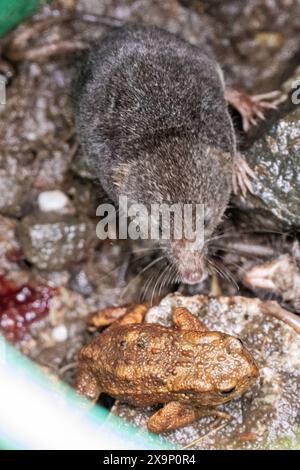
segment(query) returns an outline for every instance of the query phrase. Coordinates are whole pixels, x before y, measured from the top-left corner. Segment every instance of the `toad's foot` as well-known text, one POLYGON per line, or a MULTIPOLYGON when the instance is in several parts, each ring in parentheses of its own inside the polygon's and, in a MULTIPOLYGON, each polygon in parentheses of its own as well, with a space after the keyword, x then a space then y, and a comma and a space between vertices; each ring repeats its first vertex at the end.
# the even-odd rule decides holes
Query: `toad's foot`
POLYGON ((197 438, 182 448, 182 450, 192 448, 198 445, 204 440, 206 439, 213 434, 214 434, 223 428, 229 423, 227 421, 232 419, 232 418, 229 414, 227 419, 226 417, 226 422, 223 418, 219 418, 214 422, 211 430, 205 434, 197 438))
POLYGON ((210 416, 214 416, 225 419, 230 419, 231 417, 228 413, 217 410, 213 408, 204 408, 194 407, 187 404, 175 401, 173 401, 168 403, 150 417, 147 425, 150 432, 159 433, 175 429, 186 426, 194 422, 201 417, 210 416))
POLYGON ((147 312, 149 308, 149 307, 148 303, 144 303, 142 304, 137 304, 133 307, 129 308, 125 315, 120 319, 118 323, 123 325, 132 324, 138 324, 142 323, 147 312))
POLYGON ((254 179, 258 179, 253 171, 249 166, 242 155, 237 151, 234 158, 234 163, 232 179, 233 190, 234 194, 237 194, 239 188, 241 191, 243 196, 245 197, 248 191, 253 194, 252 181, 250 181, 254 179))
POLYGON ((147 313, 149 306, 146 302, 143 304, 138 304, 133 306, 113 307, 107 307, 97 312, 90 314, 88 320, 88 326, 91 331, 100 328, 111 325, 115 324, 135 324, 142 323, 145 315, 147 313))
POLYGON ((176 327, 182 330, 185 330, 201 332, 205 332, 209 331, 205 324, 202 322, 184 307, 176 307, 172 313, 172 320, 176 327))
POLYGON ((225 98, 229 104, 235 108, 241 115, 243 123, 243 128, 246 133, 252 125, 256 125, 259 119, 263 120, 265 119, 264 114, 266 110, 277 108, 278 104, 282 102, 281 91, 273 91, 268 93, 256 95, 251 95, 229 88, 225 88, 225 98))
POLYGON ((120 307, 107 307, 100 310, 96 312, 94 312, 89 315, 87 323, 90 330, 92 330, 105 327, 110 325, 125 315, 128 309, 127 305, 120 307))

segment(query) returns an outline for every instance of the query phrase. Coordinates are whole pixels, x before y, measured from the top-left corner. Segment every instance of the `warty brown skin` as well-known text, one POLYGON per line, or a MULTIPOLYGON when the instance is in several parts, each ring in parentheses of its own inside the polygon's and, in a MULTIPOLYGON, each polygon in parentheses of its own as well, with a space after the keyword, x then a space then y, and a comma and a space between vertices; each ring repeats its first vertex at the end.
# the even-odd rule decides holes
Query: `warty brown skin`
MULTIPOLYGON (((160 433, 167 426, 174 428, 187 424, 182 418, 182 414, 188 412, 188 422, 206 413, 204 408, 222 404, 244 393, 254 382, 258 375, 258 370, 251 355, 245 348, 240 340, 224 333, 204 331, 206 327, 184 308, 175 318, 176 328, 168 328, 158 324, 128 324, 116 323, 94 339, 91 343, 82 348, 79 355, 79 369, 77 379, 77 392, 95 401, 102 392, 122 401, 137 406, 145 406, 157 404, 171 404, 169 408, 175 408, 181 417, 176 418, 175 423, 170 424, 170 419, 162 425, 163 417, 159 416, 160 425, 150 429, 160 433), (174 405, 174 401, 181 404, 174 405)), ((164 413, 160 409, 160 415, 164 413)))

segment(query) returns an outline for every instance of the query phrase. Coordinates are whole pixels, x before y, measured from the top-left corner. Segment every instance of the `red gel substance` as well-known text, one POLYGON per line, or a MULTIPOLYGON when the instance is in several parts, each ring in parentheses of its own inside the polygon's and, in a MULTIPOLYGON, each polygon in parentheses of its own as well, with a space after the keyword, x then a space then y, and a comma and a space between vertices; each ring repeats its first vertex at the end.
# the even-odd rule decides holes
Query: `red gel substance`
POLYGON ((28 285, 15 286, 12 282, 7 280, 2 276, 0 276, 0 329, 4 336, 10 341, 15 343, 24 339, 28 331, 28 327, 34 322, 44 318, 49 312, 50 301, 55 293, 56 289, 46 286, 39 286, 35 287, 28 285))
POLYGON ((8 261, 13 262, 19 262, 24 259, 24 255, 22 251, 23 250, 17 249, 13 249, 7 252, 6 252, 5 256, 8 261))

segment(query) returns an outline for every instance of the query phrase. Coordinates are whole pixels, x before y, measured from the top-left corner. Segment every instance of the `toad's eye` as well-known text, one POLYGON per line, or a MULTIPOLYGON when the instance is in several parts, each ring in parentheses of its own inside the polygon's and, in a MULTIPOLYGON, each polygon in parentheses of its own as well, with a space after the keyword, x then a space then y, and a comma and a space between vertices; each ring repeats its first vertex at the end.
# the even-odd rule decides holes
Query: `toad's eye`
POLYGON ((226 396, 231 394, 235 392, 236 388, 237 387, 233 387, 229 388, 230 389, 220 391, 220 394, 226 396))

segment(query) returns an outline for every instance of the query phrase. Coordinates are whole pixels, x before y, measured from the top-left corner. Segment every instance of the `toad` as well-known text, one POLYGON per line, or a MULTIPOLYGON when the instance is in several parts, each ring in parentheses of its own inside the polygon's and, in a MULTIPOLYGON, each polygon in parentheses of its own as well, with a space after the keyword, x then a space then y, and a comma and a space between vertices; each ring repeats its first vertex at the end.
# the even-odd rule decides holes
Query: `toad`
POLYGON ((79 367, 76 388, 78 393, 96 402, 102 392, 135 406, 143 406, 163 404, 161 408, 151 416, 147 424, 150 431, 157 433, 185 426, 204 416, 228 417, 228 415, 214 408, 244 393, 255 381, 258 376, 258 369, 251 354, 244 346, 240 339, 217 331, 209 331, 204 324, 185 308, 178 307, 173 310, 173 319, 174 327, 170 328, 157 324, 140 323, 148 307, 142 305, 115 322, 79 351, 79 367))

